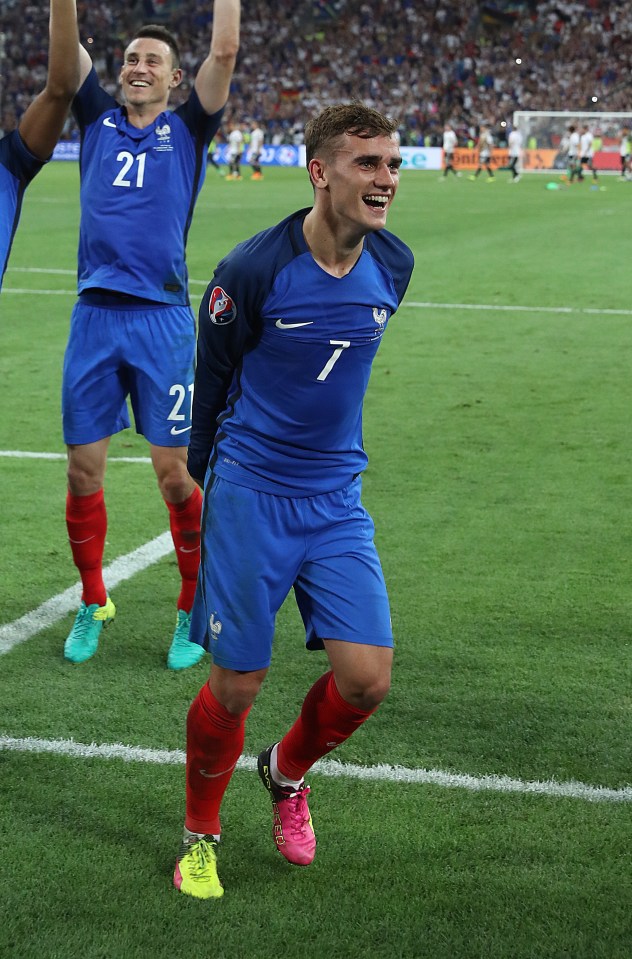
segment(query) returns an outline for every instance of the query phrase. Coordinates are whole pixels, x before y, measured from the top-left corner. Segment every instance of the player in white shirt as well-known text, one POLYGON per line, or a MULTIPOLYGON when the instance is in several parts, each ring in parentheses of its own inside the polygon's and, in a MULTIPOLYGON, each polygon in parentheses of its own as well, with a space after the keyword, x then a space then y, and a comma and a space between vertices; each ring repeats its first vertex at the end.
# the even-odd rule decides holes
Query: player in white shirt
POLYGON ((452 172, 456 177, 460 177, 461 173, 456 170, 453 164, 453 155, 458 142, 457 136, 449 122, 444 125, 443 139, 444 171, 439 181, 446 180, 448 172, 452 172))
POLYGON ((512 174, 511 183, 519 182, 520 178, 519 168, 521 164, 522 154, 522 135, 518 129, 514 128, 510 133, 508 139, 509 166, 508 167, 512 174))
POLYGON ((226 178, 228 180, 238 180, 242 179, 240 169, 241 159, 244 146, 244 138, 241 126, 237 123, 232 123, 228 138, 228 151, 227 155, 230 172, 226 178))
POLYGON ((567 152, 568 176, 571 183, 577 177, 579 178, 581 173, 580 152, 580 135, 573 124, 568 127, 568 145, 567 152))
POLYGON ((628 179, 629 175, 630 157, 630 132, 628 128, 623 128, 621 131, 621 136, 619 153, 620 157, 620 179, 628 179))
POLYGON ((593 134, 588 125, 584 124, 580 138, 580 171, 579 178, 583 180, 583 173, 584 169, 591 172, 593 180, 597 182, 598 176, 593 161, 594 154, 593 145, 593 134))
POLYGON ((493 137, 490 130, 484 126, 481 126, 479 131, 478 146, 478 166, 474 174, 468 178, 473 182, 479 175, 484 167, 487 172, 487 181, 490 182, 495 179, 491 164, 491 157, 493 146, 493 137))
POLYGON ((249 162, 253 171, 250 179, 259 180, 264 179, 261 171, 260 160, 264 142, 264 132, 257 124, 251 131, 250 135, 249 154, 249 162))

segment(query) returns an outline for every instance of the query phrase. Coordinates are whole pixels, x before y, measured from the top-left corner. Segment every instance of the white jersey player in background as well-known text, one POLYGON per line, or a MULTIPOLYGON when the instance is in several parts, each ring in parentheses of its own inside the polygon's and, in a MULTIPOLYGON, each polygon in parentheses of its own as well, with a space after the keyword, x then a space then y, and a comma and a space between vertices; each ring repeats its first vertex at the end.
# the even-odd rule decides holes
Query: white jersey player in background
POLYGON ((228 138, 228 152, 227 156, 229 167, 229 173, 226 179, 231 180, 242 180, 240 167, 244 146, 244 138, 241 126, 237 123, 232 123, 228 138))
POLYGON ((522 135, 518 128, 514 128, 510 133, 508 139, 509 165, 508 167, 512 174, 511 184, 520 181, 520 174, 522 155, 522 135))
POLYGON ((264 131, 257 124, 250 132, 249 154, 248 161, 252 168, 251 180, 259 180, 263 179, 263 175, 261 171, 260 159, 264 143, 264 131))

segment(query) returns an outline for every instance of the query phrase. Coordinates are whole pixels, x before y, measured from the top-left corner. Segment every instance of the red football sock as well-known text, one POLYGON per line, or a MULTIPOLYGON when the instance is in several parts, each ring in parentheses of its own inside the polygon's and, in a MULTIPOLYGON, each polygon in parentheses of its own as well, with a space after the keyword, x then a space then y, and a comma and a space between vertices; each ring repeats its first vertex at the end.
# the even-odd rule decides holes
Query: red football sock
POLYGON ((219 835, 221 830, 219 813, 222 800, 236 764, 243 749, 245 733, 245 723, 250 707, 241 714, 232 714, 215 698, 207 683, 202 688, 190 707, 187 718, 186 799, 185 827, 193 832, 219 835))
POLYGON ((169 512, 171 532, 176 552, 177 561, 182 580, 181 589, 176 608, 189 612, 192 608, 196 585, 200 558, 200 531, 202 504, 201 490, 196 486, 190 496, 183 503, 171 503, 165 500, 169 512))
POLYGON ((300 780, 316 761, 346 740, 376 710, 363 711, 349 704, 341 697, 335 682, 333 672, 329 671, 318 679, 306 695, 300 715, 292 727, 279 744, 277 751, 277 764, 280 772, 290 780, 300 780))
POLYGON ((83 587, 82 598, 88 606, 94 604, 101 606, 105 604, 107 596, 102 574, 102 561, 107 528, 107 516, 104 498, 104 492, 102 488, 98 492, 85 496, 75 496, 68 491, 66 502, 66 522, 69 540, 74 561, 79 571, 83 587))

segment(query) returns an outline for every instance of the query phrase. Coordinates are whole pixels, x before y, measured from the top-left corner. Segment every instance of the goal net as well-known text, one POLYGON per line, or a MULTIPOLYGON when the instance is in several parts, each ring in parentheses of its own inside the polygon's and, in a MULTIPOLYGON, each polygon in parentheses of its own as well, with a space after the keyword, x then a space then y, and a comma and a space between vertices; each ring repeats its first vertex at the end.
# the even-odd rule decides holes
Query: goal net
POLYGON ((543 167, 554 170, 563 170, 566 166, 566 149, 565 144, 569 125, 573 125, 580 133, 585 125, 593 135, 594 164, 597 169, 618 171, 620 167, 620 146, 624 129, 632 136, 632 112, 579 112, 557 111, 516 111, 513 115, 513 126, 518 128, 522 135, 524 148, 530 151, 536 151, 544 161, 543 167))

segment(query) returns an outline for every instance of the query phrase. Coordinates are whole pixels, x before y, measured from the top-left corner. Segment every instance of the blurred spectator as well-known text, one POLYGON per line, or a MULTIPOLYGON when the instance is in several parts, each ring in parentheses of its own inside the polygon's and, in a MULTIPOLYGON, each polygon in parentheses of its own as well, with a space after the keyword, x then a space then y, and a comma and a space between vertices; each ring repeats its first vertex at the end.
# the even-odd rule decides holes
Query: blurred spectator
MULTIPOLYGON (((627 87, 632 58, 632 8, 628 0, 552 0, 463 4, 454 0, 280 0, 245 0, 240 54, 226 119, 260 124, 269 143, 296 143, 306 119, 327 104, 356 97, 399 120, 402 143, 440 145, 444 123, 449 120, 464 143, 474 138, 481 123, 495 128, 503 120, 510 121, 514 110, 623 111, 629 109, 627 87)), ((80 31, 104 83, 115 93, 124 40, 142 22, 163 21, 181 41, 185 79, 179 94, 184 99, 204 51, 210 16, 207 4, 194 0, 79 0, 80 31)), ((1 0, 3 45, 0 121, 4 132, 12 129, 45 80, 48 8, 29 0, 1 0), (33 51, 24 65, 23 49, 33 51)))

